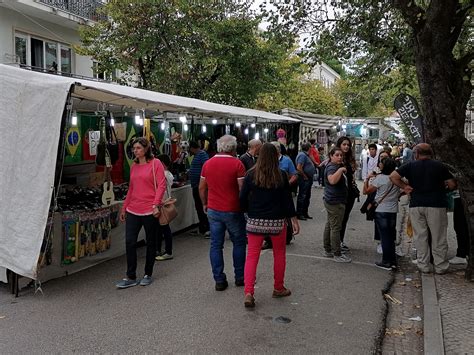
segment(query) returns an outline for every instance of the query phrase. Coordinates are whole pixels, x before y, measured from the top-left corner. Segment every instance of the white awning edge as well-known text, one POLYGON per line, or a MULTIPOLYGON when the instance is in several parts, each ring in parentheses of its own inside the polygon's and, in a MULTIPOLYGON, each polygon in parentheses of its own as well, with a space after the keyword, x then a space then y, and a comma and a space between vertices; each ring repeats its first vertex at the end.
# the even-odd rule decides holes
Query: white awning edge
POLYGON ((73 96, 78 98, 138 109, 156 110, 162 112, 180 112, 199 115, 201 114, 218 118, 243 118, 251 120, 263 121, 300 122, 299 119, 258 110, 214 103, 196 99, 160 93, 137 88, 130 87, 101 82, 97 82, 79 79, 75 79, 75 84, 73 96))

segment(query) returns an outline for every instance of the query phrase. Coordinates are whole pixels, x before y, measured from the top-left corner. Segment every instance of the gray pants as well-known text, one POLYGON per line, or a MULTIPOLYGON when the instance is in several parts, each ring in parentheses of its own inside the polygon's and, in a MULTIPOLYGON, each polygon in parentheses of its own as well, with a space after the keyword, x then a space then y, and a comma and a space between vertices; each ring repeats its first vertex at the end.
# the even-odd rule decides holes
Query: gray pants
POLYGON ((406 224, 407 219, 408 215, 409 202, 410 200, 408 195, 404 195, 400 197, 399 204, 399 212, 397 215, 397 232, 396 245, 400 245, 404 236, 405 236, 406 224))
POLYGON ((324 205, 327 212, 327 221, 325 226, 324 235, 324 248, 326 252, 333 252, 337 256, 341 256, 340 241, 340 233, 344 216, 345 208, 345 204, 340 204, 332 205, 325 202, 324 201, 324 205))
POLYGON ((448 269, 449 265, 447 254, 448 254, 447 229, 448 223, 446 208, 422 207, 414 207, 409 209, 410 217, 414 233, 414 240, 417 251, 417 256, 418 268, 423 272, 430 272, 430 250, 433 257, 435 272, 440 273, 444 272, 448 269), (431 249, 428 241, 431 234, 431 249))

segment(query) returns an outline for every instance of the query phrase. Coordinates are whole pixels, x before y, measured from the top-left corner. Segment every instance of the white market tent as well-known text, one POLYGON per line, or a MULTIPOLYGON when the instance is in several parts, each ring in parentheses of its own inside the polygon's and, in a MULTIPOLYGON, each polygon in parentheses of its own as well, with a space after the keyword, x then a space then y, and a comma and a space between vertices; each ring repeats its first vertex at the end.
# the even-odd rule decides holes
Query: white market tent
POLYGON ((213 103, 196 99, 165 94, 136 88, 111 84, 102 82, 98 82, 76 79, 73 93, 73 97, 83 99, 120 106, 163 112, 180 112, 219 118, 239 118, 256 120, 260 122, 300 122, 299 119, 262 111, 213 103))
POLYGON ((332 116, 308 112, 290 108, 284 108, 278 112, 282 115, 300 120, 302 125, 305 126, 316 129, 321 129, 328 130, 339 124, 345 117, 339 116, 332 116))
POLYGON ((300 120, 266 112, 218 104, 112 84, 39 73, 0 64, 0 146, 3 152, 0 158, 1 167, 0 172, 0 268, 7 268, 20 275, 37 279, 37 263, 43 238, 54 187, 56 161, 63 116, 69 92, 76 101, 91 101, 135 109, 154 110, 164 112, 178 112, 209 117, 251 120, 259 122, 300 122, 300 120))

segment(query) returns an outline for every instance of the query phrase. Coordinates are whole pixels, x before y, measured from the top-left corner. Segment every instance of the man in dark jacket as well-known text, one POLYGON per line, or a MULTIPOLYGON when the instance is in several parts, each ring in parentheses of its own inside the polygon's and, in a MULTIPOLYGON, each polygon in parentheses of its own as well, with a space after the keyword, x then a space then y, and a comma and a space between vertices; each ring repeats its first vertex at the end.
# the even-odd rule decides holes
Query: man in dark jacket
POLYGON ((249 141, 248 146, 249 147, 247 152, 240 157, 240 159, 244 166, 247 172, 249 170, 255 165, 258 154, 259 151, 262 145, 261 141, 257 139, 253 139, 249 141))

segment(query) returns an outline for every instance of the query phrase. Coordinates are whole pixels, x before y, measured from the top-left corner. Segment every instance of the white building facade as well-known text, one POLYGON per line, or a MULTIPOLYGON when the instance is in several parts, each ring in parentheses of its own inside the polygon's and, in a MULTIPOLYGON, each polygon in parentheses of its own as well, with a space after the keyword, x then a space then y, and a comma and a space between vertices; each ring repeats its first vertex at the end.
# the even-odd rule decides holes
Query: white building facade
POLYGON ((336 82, 336 81, 340 79, 340 75, 334 70, 329 66, 324 62, 316 64, 308 75, 308 80, 320 80, 324 87, 329 88, 333 86, 336 82))
POLYGON ((93 63, 90 57, 82 56, 74 52, 73 46, 80 44, 78 29, 80 25, 91 24, 98 19, 97 8, 104 4, 98 0, 80 0, 76 1, 64 0, 0 0, 0 62, 6 64, 16 64, 26 68, 51 72, 63 75, 74 75, 99 78, 103 75, 96 72, 97 63, 93 63))

